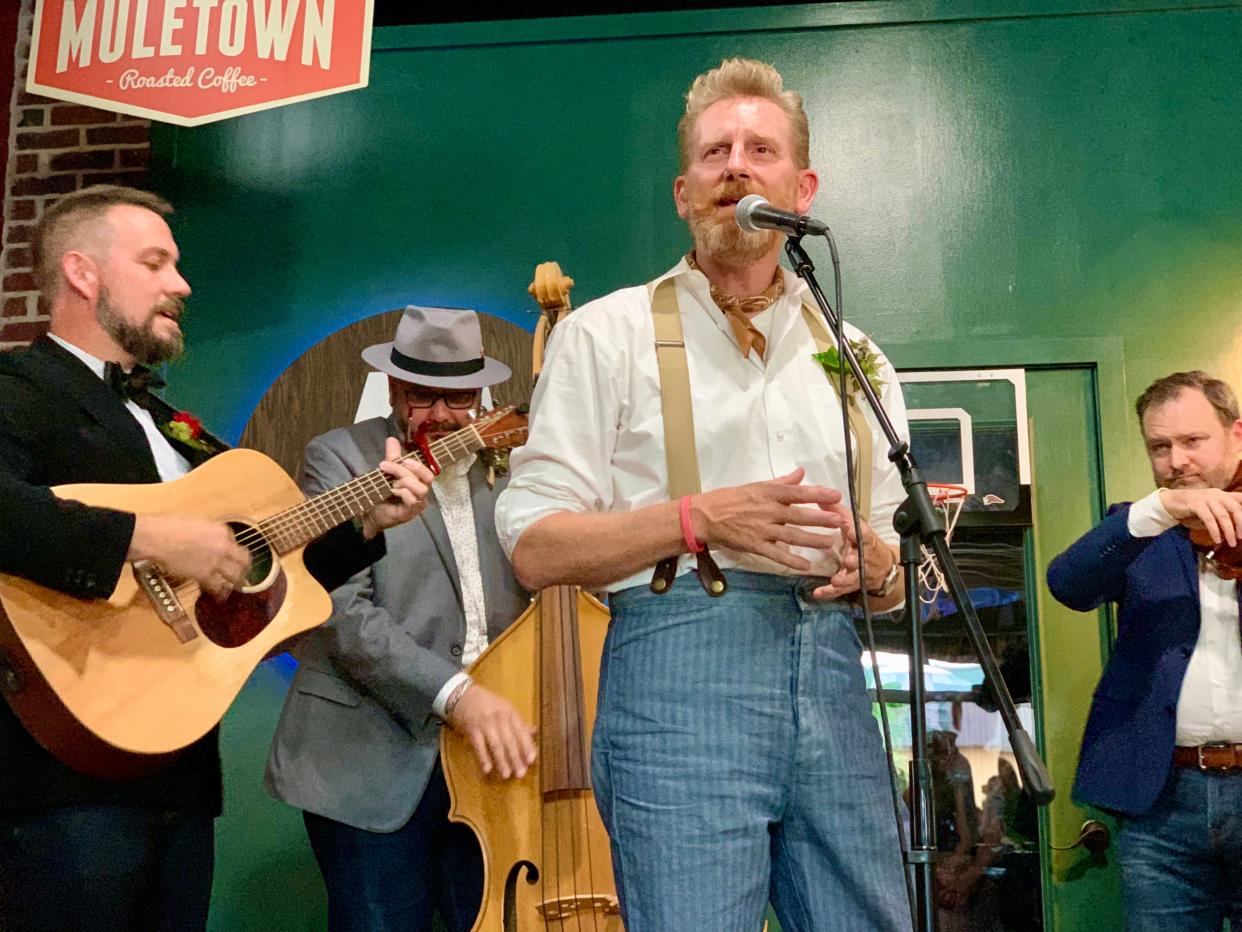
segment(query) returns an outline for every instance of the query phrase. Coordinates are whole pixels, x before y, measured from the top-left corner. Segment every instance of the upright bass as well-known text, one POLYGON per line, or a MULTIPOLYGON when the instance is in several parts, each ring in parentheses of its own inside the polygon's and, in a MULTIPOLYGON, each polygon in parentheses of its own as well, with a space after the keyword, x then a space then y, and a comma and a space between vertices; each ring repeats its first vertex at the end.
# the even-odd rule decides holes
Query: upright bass
MULTIPOLYGON (((558 586, 543 590, 533 600, 530 608, 479 657, 470 671, 476 682, 510 701, 527 721, 537 726, 538 760, 520 781, 482 775, 469 742, 450 728, 442 730, 441 759, 452 802, 449 818, 469 825, 479 838, 484 860, 484 894, 473 932, 570 932, 623 932, 607 838, 596 808, 590 777, 589 751, 601 657, 610 615, 599 601, 576 587, 558 586)), ((573 284, 554 262, 540 264, 530 290, 544 310, 536 334, 533 367, 537 379, 547 338, 556 322, 571 309, 567 293, 573 284)))

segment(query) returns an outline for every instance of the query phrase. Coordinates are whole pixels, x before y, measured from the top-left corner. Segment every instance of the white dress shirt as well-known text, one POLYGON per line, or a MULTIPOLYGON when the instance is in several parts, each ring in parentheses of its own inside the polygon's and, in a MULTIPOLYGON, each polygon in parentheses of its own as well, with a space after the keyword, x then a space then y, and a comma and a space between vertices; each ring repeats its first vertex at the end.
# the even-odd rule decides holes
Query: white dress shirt
MULTIPOLYGON (((510 556, 524 530, 555 511, 622 513, 669 500, 659 379, 649 292, 645 286, 623 289, 580 308, 554 329, 534 396, 529 441, 511 455, 511 481, 498 500, 496 516, 500 542, 510 556)), ((846 491, 841 404, 820 365, 811 356, 818 350, 800 310, 807 286, 785 269, 785 294, 755 320, 767 337, 766 362, 753 353, 743 358, 725 314, 712 302, 706 277, 683 261, 662 277, 675 277, 689 367, 697 453, 703 491, 777 478, 802 465, 807 470, 804 482, 846 491)), ((896 542, 891 515, 904 496, 898 473, 887 458, 887 447, 870 411, 865 412, 873 432, 872 526, 885 541, 896 542)), ((909 438, 904 404, 894 368, 883 359, 881 399, 902 438, 909 438)), ((764 558, 721 548, 713 552, 721 566, 778 574, 796 574, 764 558)), ((840 564, 837 552, 794 548, 813 563, 812 575, 831 576, 840 564)), ((610 584, 609 591, 650 583, 651 569, 610 584)), ((686 554, 679 563, 679 574, 692 569, 694 559, 686 554)), ((863 335, 847 323, 847 337, 857 339, 863 335)))
MULTIPOLYGON (((1195 746, 1213 742, 1242 742, 1242 640, 1239 633, 1239 606, 1236 581, 1222 579, 1209 569, 1201 566, 1198 574, 1201 620, 1198 638, 1181 687, 1176 714, 1176 745, 1195 746)), ((1178 523, 1164 508, 1157 490, 1131 506, 1128 518, 1128 529, 1135 537, 1152 537, 1164 532, 1178 523)))
MULTIPOLYGON (((473 507, 468 474, 477 457, 473 456, 447 465, 431 486, 448 534, 459 577, 466 622, 466 632, 461 659, 463 667, 469 667, 488 646, 484 589, 479 559, 473 507)), ((443 719, 448 698, 456 686, 468 677, 462 672, 449 678, 433 700, 433 710, 443 719)))
MULTIPOLYGON (((138 405, 133 400, 125 399, 125 406, 138 422, 145 434, 161 479, 167 481, 185 475, 191 468, 187 460, 173 448, 165 436, 156 425, 150 412, 138 405)), ((101 380, 104 378, 105 362, 76 346, 49 332, 49 337, 88 366, 101 380)))

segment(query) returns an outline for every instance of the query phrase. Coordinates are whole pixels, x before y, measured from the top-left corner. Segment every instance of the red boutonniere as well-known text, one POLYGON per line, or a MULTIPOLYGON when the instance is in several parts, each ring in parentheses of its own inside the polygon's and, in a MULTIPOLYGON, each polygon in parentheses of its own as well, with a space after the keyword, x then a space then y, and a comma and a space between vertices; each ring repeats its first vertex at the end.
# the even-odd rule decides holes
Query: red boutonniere
POLYGON ((169 421, 161 426, 162 432, 188 446, 207 452, 211 451, 211 446, 201 439, 202 430, 202 424, 197 418, 187 412, 176 412, 169 421))

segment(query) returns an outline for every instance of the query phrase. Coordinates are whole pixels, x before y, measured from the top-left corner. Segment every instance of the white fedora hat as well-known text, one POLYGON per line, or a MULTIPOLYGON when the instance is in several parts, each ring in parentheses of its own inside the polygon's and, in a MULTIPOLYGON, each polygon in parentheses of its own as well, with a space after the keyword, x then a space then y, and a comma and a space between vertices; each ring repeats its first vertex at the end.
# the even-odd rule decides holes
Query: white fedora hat
POLYGON ((402 380, 422 385, 454 389, 478 388, 497 384, 511 377, 511 369, 500 361, 484 355, 478 315, 473 310, 411 306, 405 309, 393 341, 370 346, 362 351, 362 358, 374 368, 402 380))

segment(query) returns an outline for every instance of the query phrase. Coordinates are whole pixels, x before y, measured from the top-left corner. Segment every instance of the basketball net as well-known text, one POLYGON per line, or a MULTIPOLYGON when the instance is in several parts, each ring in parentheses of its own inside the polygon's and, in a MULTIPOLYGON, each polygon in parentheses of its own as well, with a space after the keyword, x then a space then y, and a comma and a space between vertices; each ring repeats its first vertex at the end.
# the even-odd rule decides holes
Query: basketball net
MULTIPOLYGON (((946 542, 950 541, 964 503, 969 493, 965 486, 949 484, 926 483, 934 507, 941 511, 946 526, 946 542)), ((938 599, 939 594, 947 588, 947 583, 933 552, 926 547, 921 546, 923 559, 919 567, 918 573, 920 584, 920 601, 926 606, 934 606, 938 599)), ((934 610, 928 613, 928 617, 935 617, 937 613, 934 610)))

